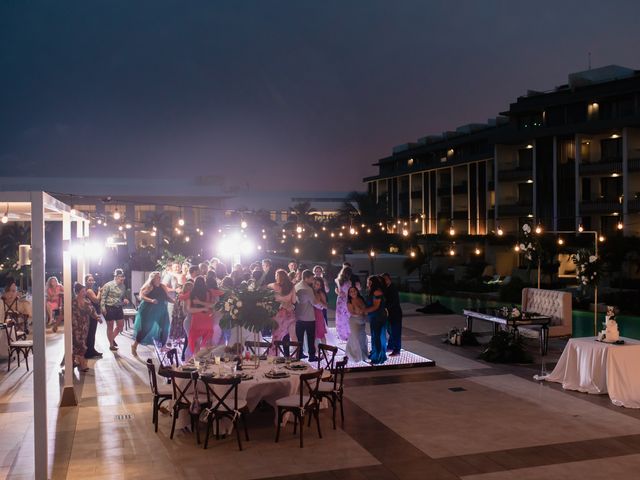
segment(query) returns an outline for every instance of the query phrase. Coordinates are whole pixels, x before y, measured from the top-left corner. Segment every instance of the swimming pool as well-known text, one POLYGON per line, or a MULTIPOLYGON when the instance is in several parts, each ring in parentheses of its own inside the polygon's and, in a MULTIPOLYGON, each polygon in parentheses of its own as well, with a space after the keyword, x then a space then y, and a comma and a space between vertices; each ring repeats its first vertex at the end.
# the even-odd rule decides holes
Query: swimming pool
MULTIPOLYGON (((513 304, 503 302, 488 300, 466 297, 455 297, 439 296, 433 295, 431 300, 438 301, 455 312, 461 314, 463 309, 472 309, 478 307, 493 307, 510 306, 513 304)), ((593 335, 593 312, 578 310, 573 310, 573 337, 584 337, 593 335)), ((632 338, 640 339, 640 317, 628 315, 618 315, 617 320, 619 325, 620 335, 632 338)), ((400 294, 402 302, 414 303, 418 305, 425 305, 429 299, 429 295, 416 293, 407 293, 403 292, 400 294)), ((598 320, 604 322, 604 314, 600 314, 598 320)))

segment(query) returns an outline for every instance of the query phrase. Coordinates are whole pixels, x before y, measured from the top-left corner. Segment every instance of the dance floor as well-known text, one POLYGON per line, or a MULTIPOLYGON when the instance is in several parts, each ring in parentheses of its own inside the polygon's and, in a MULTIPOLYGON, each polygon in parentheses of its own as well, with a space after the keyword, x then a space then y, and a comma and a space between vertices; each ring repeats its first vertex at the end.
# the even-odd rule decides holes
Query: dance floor
MULTIPOLYGON (((363 361, 361 362, 355 362, 349 361, 347 365, 347 370, 352 371, 379 370, 401 368, 431 367, 435 366, 435 361, 431 359, 416 354, 408 350, 402 349, 400 355, 393 357, 388 356, 387 360, 384 364, 376 365, 372 365, 363 361)), ((346 347, 346 342, 338 339, 335 328, 329 327, 328 329, 329 333, 328 337, 335 339, 335 343, 342 352, 337 355, 340 357, 344 354, 346 347)), ((371 343, 370 335, 367 335, 367 341, 370 349, 371 343)))

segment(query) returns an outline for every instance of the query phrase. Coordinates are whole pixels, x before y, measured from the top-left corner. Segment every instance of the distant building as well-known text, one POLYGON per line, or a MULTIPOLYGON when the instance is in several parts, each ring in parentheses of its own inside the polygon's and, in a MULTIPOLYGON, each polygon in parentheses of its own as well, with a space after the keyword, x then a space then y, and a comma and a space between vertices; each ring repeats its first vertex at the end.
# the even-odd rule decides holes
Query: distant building
POLYGON ((336 213, 345 201, 347 194, 338 192, 326 193, 274 192, 244 191, 237 188, 225 188, 218 177, 172 178, 113 178, 96 176, 83 178, 63 177, 0 177, 0 191, 14 191, 45 190, 74 208, 88 214, 92 219, 94 225, 107 223, 111 231, 116 226, 123 227, 118 241, 126 243, 131 252, 136 248, 154 245, 160 240, 156 230, 172 231, 180 235, 196 235, 216 229, 239 225, 241 212, 265 212, 271 220, 280 225, 287 222, 295 205, 308 201, 311 215, 324 219, 336 213))
POLYGON ((515 233, 523 223, 542 223, 546 228, 555 230, 594 229, 610 235, 621 226, 625 235, 640 235, 640 71, 613 65, 569 75, 568 83, 546 92, 531 91, 521 97, 497 118, 485 124, 470 124, 440 135, 423 137, 416 142, 395 147, 391 155, 378 161, 379 174, 364 179, 370 193, 387 205, 389 215, 397 219, 411 220, 412 231, 428 234, 442 232, 453 226, 458 233, 484 235, 501 228, 506 233, 515 233))

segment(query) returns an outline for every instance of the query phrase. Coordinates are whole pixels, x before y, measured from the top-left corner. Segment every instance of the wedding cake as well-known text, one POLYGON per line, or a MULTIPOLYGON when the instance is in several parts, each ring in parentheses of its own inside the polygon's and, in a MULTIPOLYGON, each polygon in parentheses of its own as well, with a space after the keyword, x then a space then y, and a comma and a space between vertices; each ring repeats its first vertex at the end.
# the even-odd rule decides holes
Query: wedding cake
POLYGON ((619 332, 618 325, 615 319, 615 315, 612 307, 608 307, 606 316, 605 329, 599 333, 599 340, 610 343, 614 343, 620 340, 620 336, 619 332))

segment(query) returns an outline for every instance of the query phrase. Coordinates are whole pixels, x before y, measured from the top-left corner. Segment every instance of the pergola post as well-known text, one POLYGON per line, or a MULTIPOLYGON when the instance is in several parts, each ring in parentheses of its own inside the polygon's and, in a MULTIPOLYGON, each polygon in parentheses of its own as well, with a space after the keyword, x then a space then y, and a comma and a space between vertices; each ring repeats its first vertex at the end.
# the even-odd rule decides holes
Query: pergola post
POLYGON ((31 192, 30 196, 31 210, 31 232, 32 264, 31 268, 32 282, 32 289, 33 341, 34 346, 33 355, 33 401, 34 423, 34 465, 35 479, 48 479, 48 438, 47 425, 46 354, 46 341, 45 276, 45 242, 44 201, 43 192, 31 192))
POLYGON ((64 378, 64 384, 60 402, 60 407, 77 406, 77 399, 73 384, 73 346, 72 317, 72 286, 73 282, 71 268, 71 221, 69 212, 63 212, 62 216, 63 220, 62 236, 63 254, 63 277, 64 299, 64 316, 65 320, 64 335, 64 363, 65 367, 64 378))

